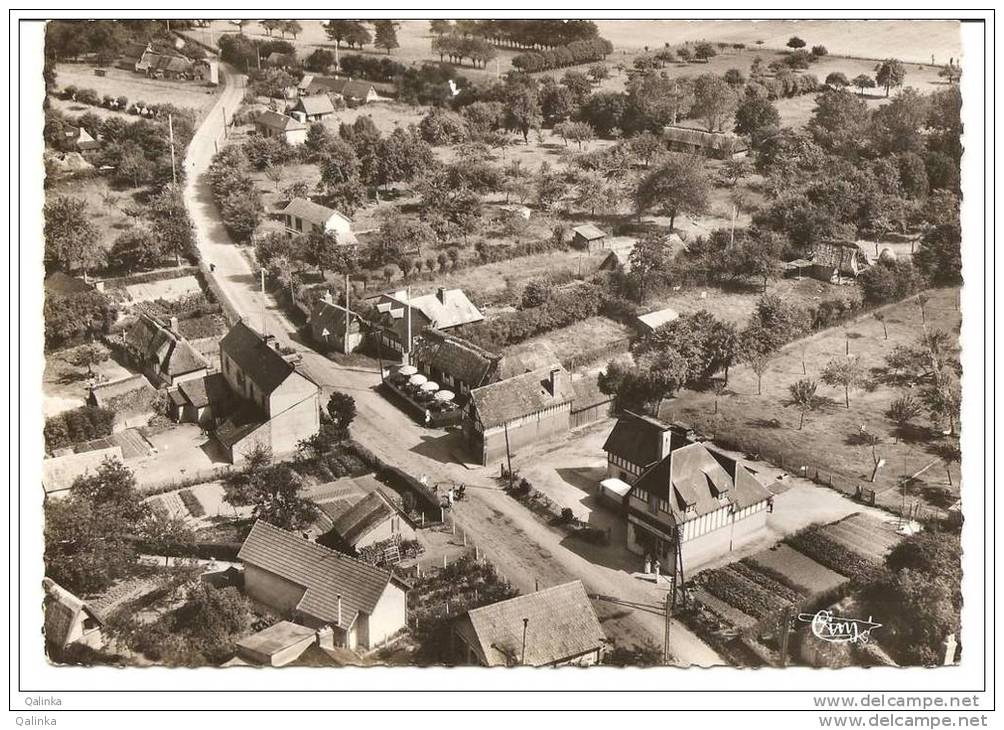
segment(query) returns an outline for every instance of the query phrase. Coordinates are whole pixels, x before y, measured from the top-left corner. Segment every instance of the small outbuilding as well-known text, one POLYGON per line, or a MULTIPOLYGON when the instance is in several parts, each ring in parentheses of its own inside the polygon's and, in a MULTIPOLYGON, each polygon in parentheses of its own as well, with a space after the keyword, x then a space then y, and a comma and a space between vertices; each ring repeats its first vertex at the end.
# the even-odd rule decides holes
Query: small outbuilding
POLYGON ((573 228, 572 242, 574 246, 585 249, 590 253, 594 253, 603 249, 607 234, 592 224, 586 224, 573 228))
POLYGON ((671 308, 667 308, 639 316, 636 319, 638 328, 644 335, 653 332, 659 327, 675 320, 679 317, 679 313, 675 310, 671 308))

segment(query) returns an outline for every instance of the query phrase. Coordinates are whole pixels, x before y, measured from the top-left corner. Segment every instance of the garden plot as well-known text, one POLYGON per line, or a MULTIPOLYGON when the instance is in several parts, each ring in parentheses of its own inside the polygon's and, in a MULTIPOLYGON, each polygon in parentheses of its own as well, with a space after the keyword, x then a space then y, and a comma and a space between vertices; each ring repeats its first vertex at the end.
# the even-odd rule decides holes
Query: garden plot
POLYGON ((881 561, 885 556, 902 538, 895 530, 894 523, 859 513, 823 528, 824 534, 848 548, 874 560, 881 561))
POLYGON ((825 567, 785 544, 779 544, 769 550, 764 551, 751 558, 752 562, 762 566, 784 577, 797 589, 808 595, 830 591, 847 582, 847 577, 825 567))
POLYGON ((200 293, 201 289, 198 279, 191 274, 179 277, 126 285, 124 288, 131 301, 135 303, 154 301, 159 299, 171 301, 195 294, 200 293))

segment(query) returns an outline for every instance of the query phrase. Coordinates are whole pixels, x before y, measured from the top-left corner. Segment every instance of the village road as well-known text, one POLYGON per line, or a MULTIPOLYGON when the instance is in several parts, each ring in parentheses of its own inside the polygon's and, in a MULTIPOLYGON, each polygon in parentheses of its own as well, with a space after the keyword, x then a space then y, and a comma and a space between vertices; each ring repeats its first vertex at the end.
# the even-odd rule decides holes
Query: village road
MULTIPOLYGON (((194 135, 185 160, 186 178, 184 198, 194 224, 200 253, 205 265, 232 309, 260 331, 263 327, 281 343, 294 348, 302 357, 301 367, 327 394, 336 389, 354 396, 358 412, 352 427, 353 438, 387 462, 415 476, 427 476, 431 483, 456 481, 468 485, 467 498, 453 509, 457 527, 482 549, 503 574, 523 592, 580 578, 589 592, 613 597, 621 603, 597 602, 596 607, 608 636, 622 644, 650 643, 662 647, 665 620, 657 612, 663 594, 653 586, 632 578, 628 572, 582 556, 588 552, 578 541, 545 524, 499 489, 486 468, 468 469, 458 458, 463 446, 458 432, 423 428, 376 391, 380 373, 341 366, 311 349, 301 340, 294 325, 270 296, 261 294, 258 276, 247 253, 233 243, 220 219, 205 175, 218 146, 224 146, 224 113, 228 119, 243 97, 243 77, 224 69, 224 93, 194 135)), ((669 649, 679 664, 707 666, 724 662, 715 652, 678 621, 672 623, 669 649)))

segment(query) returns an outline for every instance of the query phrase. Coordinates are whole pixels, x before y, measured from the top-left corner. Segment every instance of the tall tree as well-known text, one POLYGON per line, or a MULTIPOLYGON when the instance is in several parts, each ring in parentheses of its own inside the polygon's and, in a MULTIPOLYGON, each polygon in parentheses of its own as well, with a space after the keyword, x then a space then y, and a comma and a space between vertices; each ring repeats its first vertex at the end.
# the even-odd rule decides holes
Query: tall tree
POLYGON ((701 213, 707 208, 710 192, 710 183, 703 160, 696 156, 681 154, 668 154, 660 164, 641 179, 635 193, 635 204, 639 215, 651 210, 670 217, 670 230, 673 229, 677 216, 683 213, 701 213))
POLYGON ((785 405, 797 408, 800 414, 800 418, 798 430, 802 430, 804 423, 806 413, 817 409, 819 405, 820 400, 817 394, 817 386, 816 382, 810 379, 801 379, 789 386, 789 400, 785 405))
POLYGON ((897 59, 890 59, 883 60, 876 68, 876 74, 875 79, 877 84, 885 88, 885 96, 888 97, 892 87, 898 87, 902 85, 906 75, 906 69, 903 63, 897 59))
POLYGON ((841 358, 835 358, 826 363, 821 373, 821 378, 824 383, 830 386, 838 386, 843 388, 845 396, 845 407, 849 409, 849 392, 853 389, 860 387, 865 383, 866 377, 865 370, 856 356, 848 356, 841 358))
POLYGON ((703 74, 694 80, 694 104, 692 113, 703 119, 709 131, 721 130, 727 121, 735 114, 738 104, 738 96, 734 88, 721 76, 714 74, 703 74))
POLYGON ((396 30, 397 24, 391 20, 379 20, 374 22, 374 45, 378 48, 385 49, 388 55, 395 49, 399 47, 396 30))
POLYGON ((44 216, 45 258, 46 269, 58 269, 69 272, 85 269, 97 259, 98 253, 97 247, 100 234, 96 226, 92 223, 84 200, 67 196, 60 195, 45 204, 43 212, 44 216))

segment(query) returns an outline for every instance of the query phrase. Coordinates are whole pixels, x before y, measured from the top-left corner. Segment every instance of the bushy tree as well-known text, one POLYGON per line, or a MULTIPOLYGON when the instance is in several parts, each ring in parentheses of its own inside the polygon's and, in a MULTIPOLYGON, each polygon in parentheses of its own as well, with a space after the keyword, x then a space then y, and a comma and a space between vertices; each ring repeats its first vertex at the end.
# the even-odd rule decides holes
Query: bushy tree
POLYGON ((816 410, 820 404, 820 399, 817 395, 817 385, 815 381, 810 379, 800 379, 789 386, 789 399, 784 405, 797 408, 800 415, 798 430, 802 430, 804 423, 806 413, 816 410))
POLYGON ((354 398, 347 394, 338 391, 334 391, 329 398, 327 405, 327 411, 334 425, 340 429, 348 430, 356 415, 356 407, 354 398))
POLYGON ((699 157, 682 154, 668 154, 659 165, 641 179, 636 190, 635 199, 636 208, 639 214, 651 211, 670 217, 670 230, 672 230, 677 216, 684 213, 702 213, 707 208, 710 191, 710 184, 704 163, 699 157))
POLYGON ((92 222, 84 200, 59 194, 47 202, 43 208, 44 226, 45 252, 44 256, 46 268, 51 271, 57 269, 69 272, 85 269, 96 261, 99 255, 98 249, 99 231, 92 222))
POLYGON ((883 60, 876 68, 876 73, 875 80, 878 85, 885 88, 885 96, 888 97, 892 87, 901 87, 906 76, 906 69, 903 63, 897 59, 890 59, 883 60))
POLYGON ((695 78, 693 91, 694 99, 693 114, 703 119, 709 131, 721 130, 725 124, 736 112, 739 100, 738 96, 734 88, 723 77, 713 74, 704 74, 695 78))
POLYGON ((849 409, 849 394, 851 390, 861 387, 866 381, 866 373, 858 358, 854 355, 841 358, 835 358, 826 363, 821 373, 821 380, 827 385, 843 388, 845 397, 845 407, 849 409))
POLYGON ((298 530, 308 526, 316 518, 318 510, 314 503, 300 495, 303 484, 302 478, 287 463, 248 465, 244 471, 230 473, 224 481, 225 492, 224 501, 236 507, 251 506, 253 519, 260 519, 283 529, 298 530))

